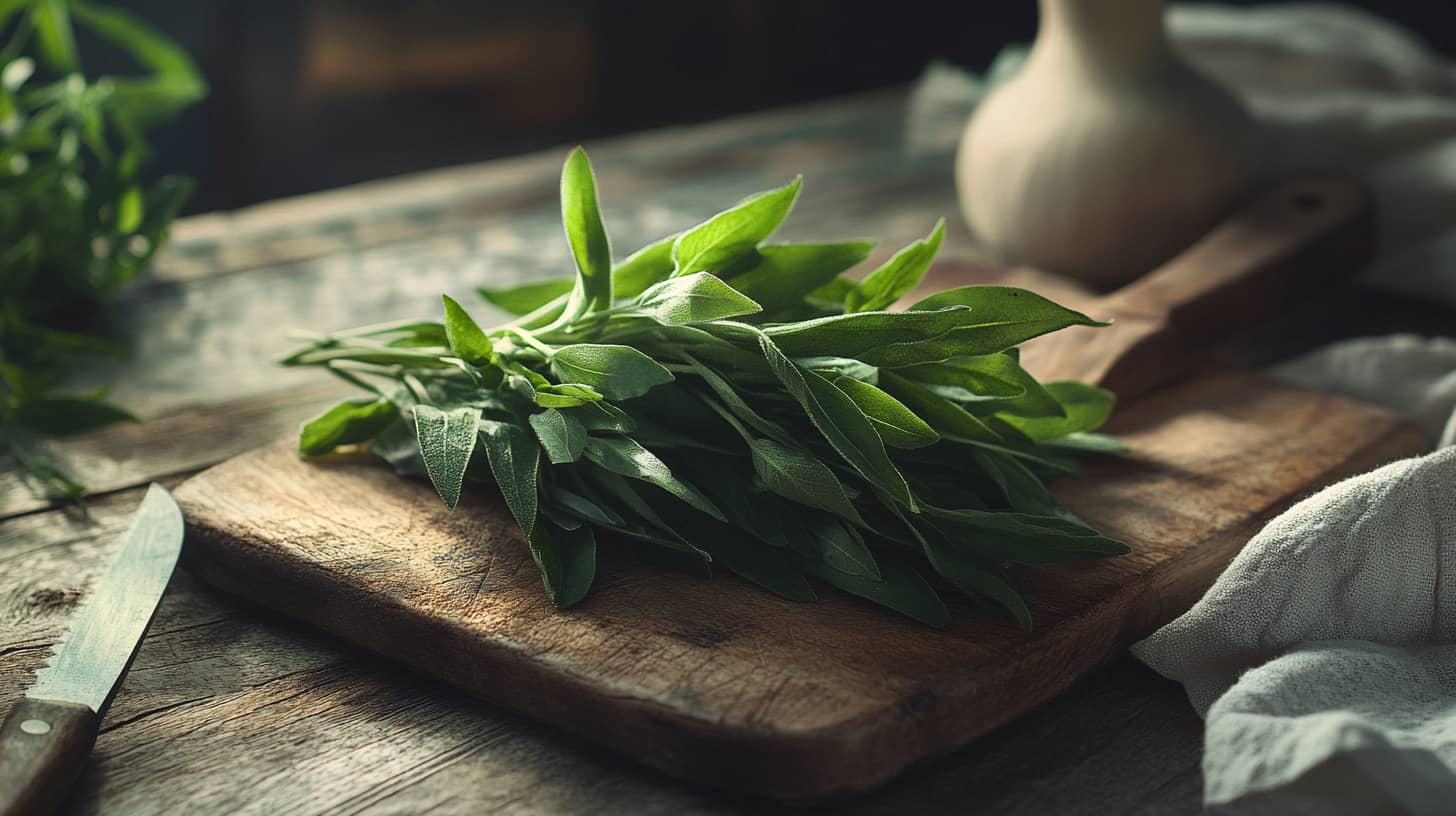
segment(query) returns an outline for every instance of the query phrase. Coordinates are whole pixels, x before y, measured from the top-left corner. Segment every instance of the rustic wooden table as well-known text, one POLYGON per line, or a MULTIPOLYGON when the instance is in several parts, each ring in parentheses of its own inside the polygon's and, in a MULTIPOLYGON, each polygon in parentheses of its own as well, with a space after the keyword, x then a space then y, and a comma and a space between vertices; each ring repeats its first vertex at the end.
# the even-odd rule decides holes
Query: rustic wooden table
MULTIPOLYGON (((97 492, 84 513, 40 500, 10 470, 0 472, 0 705, 6 708, 28 687, 151 480, 171 485, 220 460, 286 435, 342 391, 316 372, 277 369, 271 361, 289 346, 288 328, 330 329, 438 311, 440 291, 472 302, 471 287, 567 273, 570 267, 558 223, 557 176, 564 149, 435 172, 183 221, 149 279, 130 294, 120 317, 135 346, 130 360, 87 373, 148 421, 109 429, 55 446, 62 460, 97 492)), ((180 570, 109 715, 69 811, 124 814, 700 813, 765 812, 772 806, 689 787, 262 610, 222 596, 180 570)), ((630 136, 591 145, 609 229, 623 251, 688 225, 740 197, 804 173, 805 191, 781 238, 879 237, 881 259, 946 215, 950 228, 944 255, 965 257, 970 243, 957 215, 950 166, 955 133, 918 134, 915 150, 904 139, 906 94, 899 90, 699 126, 630 136)), ((1201 725, 1177 686, 1122 657, 1094 673, 1060 699, 964 750, 925 764, 876 793, 832 806, 835 813, 1184 813, 1199 808, 1201 725)))

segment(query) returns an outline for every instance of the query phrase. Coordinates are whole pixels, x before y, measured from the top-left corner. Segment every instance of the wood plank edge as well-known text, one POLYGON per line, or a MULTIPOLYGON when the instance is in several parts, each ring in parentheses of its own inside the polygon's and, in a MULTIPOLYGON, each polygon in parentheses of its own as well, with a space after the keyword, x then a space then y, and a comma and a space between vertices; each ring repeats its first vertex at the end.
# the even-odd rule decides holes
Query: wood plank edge
MULTIPOLYGON (((1197 570, 1152 569, 1138 576, 1111 596, 1064 620, 1015 659, 972 672, 947 695, 906 699, 900 705, 901 716, 887 727, 883 716, 864 716, 811 730, 790 733, 732 726, 696 718, 643 698, 626 698, 592 686, 582 678, 536 661, 527 653, 477 639, 470 631, 400 605, 392 633, 379 629, 383 620, 361 619, 358 611, 379 607, 379 596, 339 591, 314 564, 277 559, 263 547, 209 547, 225 534, 190 519, 183 561, 189 572, 224 592, 257 602, 384 656, 412 665, 411 648, 485 656, 471 667, 462 661, 442 672, 443 679, 475 696, 520 712, 601 745, 607 742, 582 723, 595 723, 597 733, 613 734, 612 748, 678 778, 739 793, 793 802, 819 802, 842 798, 878 787, 914 764, 954 751, 1047 701, 1194 603, 1247 540, 1270 519, 1300 499, 1309 488, 1277 498, 1258 516, 1238 526, 1214 532, 1197 551, 1197 570), (979 691, 1014 675, 1046 678, 1043 684, 1012 684, 1016 694, 992 698, 979 691), (1169 600, 1154 610, 1134 613, 1130 600, 1150 591, 1169 600), (557 690, 546 700, 533 692, 553 685, 557 690), (483 661, 491 679, 482 681, 477 670, 483 661), (601 713, 617 709, 617 718, 603 722, 601 713)), ((1410 424, 1393 420, 1369 442, 1312 483, 1320 487, 1425 448, 1428 442, 1410 424)), ((188 490, 186 483, 177 492, 185 509, 188 490)))

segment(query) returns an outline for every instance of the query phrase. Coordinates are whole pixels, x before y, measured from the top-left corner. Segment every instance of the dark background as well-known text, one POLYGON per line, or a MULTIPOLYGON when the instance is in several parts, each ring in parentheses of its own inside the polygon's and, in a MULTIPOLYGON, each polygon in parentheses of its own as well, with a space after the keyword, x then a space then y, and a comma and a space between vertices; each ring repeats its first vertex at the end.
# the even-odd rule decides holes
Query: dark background
MULTIPOLYGON (((833 0, 413 0, 132 0, 120 3, 181 42, 192 53, 212 85, 211 97, 158 135, 156 169, 187 171, 200 181, 189 212, 232 208, 263 200, 423 169, 496 157, 633 130, 702 120, 910 81, 935 57, 983 70, 1003 45, 1033 37, 1037 10, 1032 0, 837 2, 833 0)), ((1404 24, 1446 54, 1456 53, 1456 12, 1447 0, 1388 0, 1351 3, 1404 24)), ((88 69, 127 70, 87 50, 88 69)))

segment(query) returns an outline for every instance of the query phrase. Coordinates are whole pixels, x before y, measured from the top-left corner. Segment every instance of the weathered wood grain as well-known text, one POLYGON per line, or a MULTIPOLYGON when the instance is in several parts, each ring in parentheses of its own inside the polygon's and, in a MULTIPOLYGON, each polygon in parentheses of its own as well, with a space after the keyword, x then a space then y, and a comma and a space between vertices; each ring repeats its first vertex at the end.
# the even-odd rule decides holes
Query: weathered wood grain
MULTIPOLYGON (((548 728, 472 700, 456 690, 216 593, 183 571, 178 572, 107 719, 90 764, 67 813, 414 814, 510 813, 732 814, 789 812, 758 801, 723 797, 673 781, 548 728)), ((852 814, 949 813, 1025 814, 1059 812, 1152 813, 1172 801, 1178 813, 1197 809, 1200 724, 1177 687, 1125 658, 1094 674, 1065 696, 968 750, 923 765, 870 797, 832 804, 828 812, 852 814)), ((25 635, 20 648, 0 648, 0 707, 13 703, 66 624, 68 613, 85 594, 90 576, 105 564, 143 491, 133 490, 93 502, 89 520, 39 513, 0 523, 0 632, 25 635)))
POLYGON ((915 760, 956 747, 1050 697, 1093 664, 1187 608, 1257 524, 1308 487, 1420 449, 1424 440, 1381 411, 1232 374, 1209 377, 1139 400, 1144 390, 1196 368, 1195 347, 1278 313, 1313 265, 1325 274, 1351 273, 1368 256, 1367 199, 1360 186, 1342 179, 1303 179, 1273 189, 1165 267, 1106 298, 1075 293, 1077 305, 1120 318, 1096 343, 1074 335, 1030 343, 1025 361, 1043 376, 1109 381, 1135 402, 1119 415, 1132 455, 1098 467, 1061 489, 1074 512, 1134 547, 1134 555, 1106 563, 1034 571, 1029 578, 1041 628, 1033 638, 973 614, 944 634, 856 613, 864 604, 843 599, 800 607, 728 580, 705 586, 610 556, 602 559, 592 601, 565 614, 550 608, 519 532, 499 500, 443 513, 427 485, 402 490, 388 470, 352 462, 301 463, 288 442, 228 462, 186 483, 179 494, 193 531, 194 570, 211 582, 450 680, 480 695, 592 738, 676 775, 735 790, 788 798, 815 798, 863 789, 887 778, 915 760), (966 661, 949 670, 945 654, 966 661))
POLYGON ((501 501, 474 497, 449 513, 426 482, 401 482, 387 467, 346 457, 322 463, 300 461, 289 441, 229 461, 183 484, 176 493, 189 522, 188 568, 215 585, 435 674, 481 696, 576 732, 675 775, 733 790, 803 800, 872 787, 921 757, 952 750, 1049 698, 1110 654, 1186 608, 1262 521, 1313 486, 1422 449, 1425 439, 1384 412, 1332 397, 1273 385, 1248 374, 1228 373, 1160 392, 1123 410, 1114 427, 1131 454, 1095 464, 1059 491, 1072 510, 1134 549, 1123 559, 1024 571, 1039 629, 1031 635, 962 603, 953 604, 953 626, 936 632, 839 593, 812 604, 792 604, 727 576, 707 582, 663 571, 607 549, 600 559, 594 592, 582 606, 559 612, 547 601, 525 543, 501 501))
MULTIPOLYGON (((903 183, 912 181, 908 157, 901 154, 906 97, 902 89, 890 89, 686 127, 668 128, 611 139, 591 147, 611 228, 622 202, 657 199, 651 217, 660 221, 680 204, 726 206, 746 194, 781 184, 800 172, 809 176, 806 203, 833 203, 839 198, 831 191, 854 186, 870 175, 894 175, 903 183)), ((178 281, 278 265, 448 233, 532 211, 555 209, 563 149, 432 171, 186 219, 174 226, 172 242, 157 260, 152 274, 156 280, 178 281)), ((821 222, 843 224, 846 220, 820 212, 821 222)), ((935 157, 937 187, 948 183, 935 157)), ((643 242, 664 233, 626 236, 643 242)))
MULTIPOLYGON (((561 274, 566 267, 553 196, 563 149, 227 214, 184 220, 150 278, 121 304, 120 315, 134 350, 130 361, 98 367, 82 385, 109 382, 149 423, 114 428, 58 445, 62 454, 81 452, 80 474, 111 473, 86 518, 29 497, 6 471, 0 480, 0 708, 18 699, 121 533, 141 493, 124 487, 214 462, 277 438, 330 393, 321 380, 271 366, 289 328, 327 329, 437 310, 439 291, 468 296, 470 287, 561 274)), ((113 708, 70 813, 245 813, 613 813, 708 814, 775 812, 771 807, 690 788, 551 729, 474 701, 453 689, 215 592, 184 571, 178 574, 113 708), (309 680, 324 673, 337 683, 314 688, 309 680)), ((785 240, 875 235, 884 256, 948 215, 947 258, 972 258, 950 183, 951 128, 937 153, 908 155, 902 142, 903 90, 588 145, 600 173, 607 220, 618 252, 681 227, 746 194, 806 173, 805 195, 782 235, 785 240)), ((1200 725, 1176 687, 1123 657, 1026 717, 954 754, 919 766, 880 791, 827 809, 836 813, 1186 813, 1198 810, 1200 725)), ((1343 296, 1336 309, 1296 315, 1243 344, 1234 359, 1262 362, 1341 335, 1450 326, 1450 312, 1430 311, 1412 323, 1412 303, 1343 296)))

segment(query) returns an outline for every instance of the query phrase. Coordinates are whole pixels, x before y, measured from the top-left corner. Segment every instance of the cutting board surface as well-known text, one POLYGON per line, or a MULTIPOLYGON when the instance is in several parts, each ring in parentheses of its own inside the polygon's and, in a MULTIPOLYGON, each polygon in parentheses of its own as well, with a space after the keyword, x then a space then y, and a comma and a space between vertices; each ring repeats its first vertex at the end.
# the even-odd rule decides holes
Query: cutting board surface
MULTIPOLYGON (((401 480, 387 468, 356 456, 301 462, 290 440, 235 458, 199 475, 176 490, 190 526, 184 558, 191 571, 224 590, 249 598, 436 675, 484 697, 568 729, 673 774, 741 792, 804 800, 868 788, 922 757, 954 749, 1056 694, 1097 663, 1187 608, 1261 523, 1315 487, 1420 450, 1425 440, 1385 412, 1334 397, 1281 386, 1246 372, 1226 371, 1156 390, 1120 408, 1111 426, 1131 452, 1093 462, 1085 475, 1059 483, 1057 492, 1072 511, 1133 548, 1123 559, 1020 570, 1017 582, 1033 596, 1036 630, 1028 634, 998 614, 950 598, 952 624, 936 631, 824 586, 817 604, 787 602, 727 574, 708 580, 667 572, 604 546, 593 591, 582 605, 562 612, 551 607, 525 543, 499 497, 474 494, 448 512, 427 483, 401 480)), ((1177 323, 1155 317, 1125 323, 1134 350, 1177 323)), ((1139 368, 1136 381, 1148 385, 1169 377, 1139 368)))

